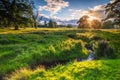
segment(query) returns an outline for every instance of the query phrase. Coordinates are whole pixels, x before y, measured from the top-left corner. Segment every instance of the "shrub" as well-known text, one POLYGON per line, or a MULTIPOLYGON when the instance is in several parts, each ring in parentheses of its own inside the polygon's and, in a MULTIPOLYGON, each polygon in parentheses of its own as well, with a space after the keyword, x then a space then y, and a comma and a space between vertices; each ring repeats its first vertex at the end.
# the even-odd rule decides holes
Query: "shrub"
POLYGON ((108 41, 104 40, 100 40, 102 41, 98 41, 97 47, 95 49, 95 55, 97 59, 102 58, 115 58, 115 55, 113 49, 109 44, 108 41))
POLYGON ((94 40, 99 41, 97 40, 102 40, 103 38, 97 35, 94 35, 90 37, 90 40, 94 40))
POLYGON ((78 39, 77 38, 76 34, 68 34, 67 36, 70 38, 74 39, 78 39))

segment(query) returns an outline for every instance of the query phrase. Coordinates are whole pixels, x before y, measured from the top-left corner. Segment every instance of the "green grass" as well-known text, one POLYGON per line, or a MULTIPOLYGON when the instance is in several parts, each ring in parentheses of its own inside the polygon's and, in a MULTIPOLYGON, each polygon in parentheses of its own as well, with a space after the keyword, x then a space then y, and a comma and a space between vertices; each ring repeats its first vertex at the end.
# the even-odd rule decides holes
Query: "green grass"
POLYGON ((118 55, 117 56, 116 59, 119 58, 120 58, 120 30, 84 30, 76 29, 70 28, 72 29, 66 28, 56 28, 58 29, 52 28, 42 28, 36 29, 28 28, 26 29, 21 29, 17 31, 12 30, 14 29, 7 30, 9 29, 0 29, 0 78, 6 75, 6 74, 10 74, 16 70, 26 67, 34 68, 41 64, 42 63, 49 63, 59 61, 72 61, 76 59, 77 58, 87 58, 88 54, 88 53, 84 46, 88 43, 92 41, 95 41, 90 37, 95 36, 100 37, 100 39, 106 39, 109 41, 109 45, 111 45, 114 49, 114 54, 118 55))
POLYGON ((9 79, 12 80, 119 80, 120 78, 120 60, 99 60, 97 61, 92 61, 76 62, 71 62, 63 66, 64 65, 59 65, 51 69, 47 70, 43 69, 45 68, 41 66, 37 68, 34 70, 32 70, 28 68, 23 68, 19 70, 17 70, 11 75, 9 79))

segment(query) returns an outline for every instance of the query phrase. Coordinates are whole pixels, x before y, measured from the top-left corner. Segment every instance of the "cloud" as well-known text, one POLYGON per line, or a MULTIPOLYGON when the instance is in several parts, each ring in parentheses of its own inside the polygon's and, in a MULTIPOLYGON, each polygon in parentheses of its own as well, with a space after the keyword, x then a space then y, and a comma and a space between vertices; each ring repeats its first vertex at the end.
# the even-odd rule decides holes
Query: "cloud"
POLYGON ((71 19, 77 19, 83 16, 82 12, 83 14, 83 10, 81 10, 69 9, 68 11, 72 12, 72 14, 70 16, 71 19))
POLYGON ((110 3, 112 3, 116 1, 117 0, 110 0, 110 3))
POLYGON ((60 11, 61 9, 69 6, 69 2, 67 2, 63 0, 46 0, 44 1, 48 4, 47 5, 41 6, 39 6, 39 11, 43 11, 43 10, 51 12, 51 15, 53 15, 60 11))
MULTIPOLYGON (((68 22, 73 20, 77 22, 78 19, 84 15, 92 16, 97 19, 100 20, 102 20, 105 16, 105 9, 103 5, 99 5, 97 6, 96 6, 92 8, 88 8, 88 10, 76 9, 77 10, 73 9, 68 9, 68 13, 70 13, 72 14, 68 16, 70 17, 65 18, 61 18, 54 15, 50 16, 50 15, 41 14, 40 12, 39 16, 42 16, 48 19, 50 19, 54 20, 59 24, 63 23, 64 21, 64 25, 66 23, 70 23, 68 22)), ((39 9, 44 10, 46 9, 41 9, 41 8, 39 9)), ((53 15, 55 12, 54 13, 51 12, 53 15)), ((57 10, 56 14, 58 12, 57 10)), ((62 8, 59 10, 60 11, 62 8)), ((50 0, 52 1, 54 0, 50 0)), ((44 7, 43 5, 42 7, 44 7)))
POLYGON ((103 20, 101 19, 105 18, 105 9, 103 5, 99 5, 92 8, 87 9, 89 10, 78 10, 70 9, 68 10, 72 12, 71 17, 75 19, 78 19, 84 15, 92 16, 99 20, 103 20))
POLYGON ((95 16, 96 18, 101 19, 105 18, 105 9, 103 5, 97 5, 99 6, 95 6, 94 8, 89 9, 87 14, 91 16, 95 16))
POLYGON ((46 18, 50 18, 50 17, 44 14, 40 13, 39 12, 39 16, 45 17, 46 18))

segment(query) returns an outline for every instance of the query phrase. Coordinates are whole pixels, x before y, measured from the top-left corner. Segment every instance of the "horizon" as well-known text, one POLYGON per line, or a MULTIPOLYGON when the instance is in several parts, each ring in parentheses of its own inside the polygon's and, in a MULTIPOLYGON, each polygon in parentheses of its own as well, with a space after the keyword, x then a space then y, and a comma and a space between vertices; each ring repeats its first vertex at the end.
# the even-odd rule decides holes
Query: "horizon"
POLYGON ((105 12, 104 5, 105 5, 111 1, 107 0, 90 0, 92 1, 86 0, 79 0, 81 1, 76 0, 72 1, 74 0, 56 0, 58 1, 54 0, 35 0, 35 4, 36 10, 40 11, 39 12, 39 16, 43 16, 44 18, 56 20, 58 23, 62 21, 67 21, 69 22, 71 20, 76 20, 76 21, 81 17, 84 15, 87 15, 93 18, 94 17, 96 19, 100 20, 104 18, 105 18, 105 12))

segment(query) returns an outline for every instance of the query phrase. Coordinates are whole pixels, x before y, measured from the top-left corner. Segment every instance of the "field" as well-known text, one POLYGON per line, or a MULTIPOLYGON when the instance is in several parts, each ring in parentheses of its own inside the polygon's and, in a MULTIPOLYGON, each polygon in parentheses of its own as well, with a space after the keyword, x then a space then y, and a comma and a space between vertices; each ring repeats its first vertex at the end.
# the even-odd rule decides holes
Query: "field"
POLYGON ((40 79, 47 80, 57 80, 55 79, 62 80, 82 80, 80 79, 87 80, 104 80, 102 79, 109 80, 119 80, 120 74, 120 69, 119 71, 120 65, 120 59, 119 61, 120 55, 120 30, 115 29, 113 30, 85 30, 69 28, 41 28, 35 29, 31 28, 21 29, 17 31, 5 29, 0 29, 0 80, 2 79, 19 80, 42 80, 40 79), (95 54, 97 58, 93 61, 88 61, 78 62, 77 59, 81 58, 84 60, 86 60, 88 56, 88 51, 85 46, 94 43, 96 47, 93 46, 94 50, 96 53, 101 50, 98 50, 98 46, 97 44, 102 40, 106 40, 108 44, 108 46, 112 47, 113 51, 114 52, 112 52, 108 50, 107 52, 108 56, 97 56, 97 54, 95 54))

